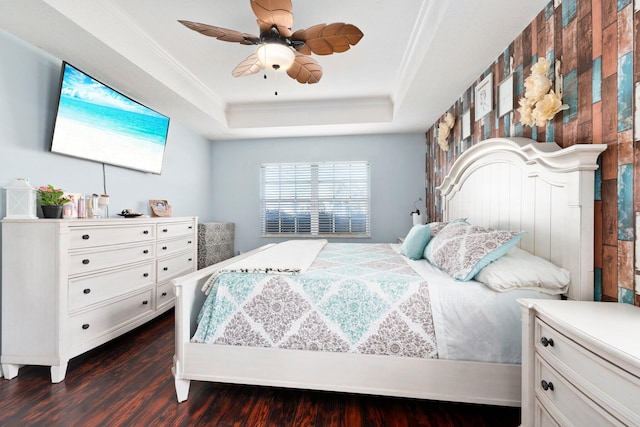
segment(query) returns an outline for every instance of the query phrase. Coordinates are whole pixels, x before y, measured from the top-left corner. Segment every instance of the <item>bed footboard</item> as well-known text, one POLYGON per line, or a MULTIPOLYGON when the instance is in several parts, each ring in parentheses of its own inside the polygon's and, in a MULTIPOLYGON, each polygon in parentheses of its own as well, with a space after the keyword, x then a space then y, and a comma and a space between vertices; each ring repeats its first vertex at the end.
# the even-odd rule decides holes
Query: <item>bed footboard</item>
POLYGON ((185 345, 189 344, 191 336, 195 333, 197 316, 207 296, 201 290, 209 277, 215 272, 239 260, 259 252, 274 245, 269 244, 197 271, 174 279, 173 282, 176 299, 175 308, 175 352, 172 371, 174 377, 177 397, 179 402, 186 400, 188 396, 190 380, 184 379, 184 365, 189 362, 185 360, 185 345))

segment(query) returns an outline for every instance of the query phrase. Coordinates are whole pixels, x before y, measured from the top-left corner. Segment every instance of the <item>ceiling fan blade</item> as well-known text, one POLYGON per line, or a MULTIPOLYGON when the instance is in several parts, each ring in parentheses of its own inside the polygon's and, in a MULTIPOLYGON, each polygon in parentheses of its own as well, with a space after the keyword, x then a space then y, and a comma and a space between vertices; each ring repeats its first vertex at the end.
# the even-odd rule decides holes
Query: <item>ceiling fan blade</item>
POLYGON ((241 77, 246 76, 257 73, 263 68, 260 63, 257 54, 253 53, 243 61, 239 64, 236 67, 232 72, 232 77, 241 77))
POLYGON ((261 32, 268 31, 275 25, 282 37, 290 37, 292 33, 291 28, 293 24, 292 4, 291 0, 251 0, 250 4, 253 11, 256 16, 261 32))
POLYGON ((306 44, 297 50, 304 54, 313 53, 319 55, 329 55, 335 53, 340 53, 350 49, 350 47, 355 45, 362 39, 363 35, 362 31, 357 27, 351 24, 339 23, 334 23, 330 24, 319 24, 311 27, 305 30, 297 30, 291 37, 291 41, 301 41, 306 44))
POLYGON ((323 73, 321 66, 313 59, 296 51, 295 54, 295 60, 286 73, 292 78, 303 84, 311 84, 318 83, 322 77, 323 73))
POLYGON ((255 45, 260 43, 260 39, 253 35, 237 31, 195 22, 182 20, 177 20, 182 24, 188 28, 207 36, 214 37, 220 40, 230 42, 235 42, 246 45, 255 45))

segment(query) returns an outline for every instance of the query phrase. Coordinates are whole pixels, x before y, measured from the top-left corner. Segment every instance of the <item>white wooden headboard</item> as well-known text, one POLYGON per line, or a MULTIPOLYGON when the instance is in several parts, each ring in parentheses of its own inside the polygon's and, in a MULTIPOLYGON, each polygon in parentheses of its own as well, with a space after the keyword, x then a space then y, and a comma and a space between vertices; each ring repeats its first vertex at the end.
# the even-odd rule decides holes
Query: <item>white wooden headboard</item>
POLYGON ((598 168, 597 156, 608 147, 603 144, 580 144, 561 149, 556 143, 539 143, 527 138, 494 138, 476 144, 460 155, 438 189, 442 195, 444 221, 466 216, 471 224, 503 229, 526 231, 519 244, 522 248, 561 266, 571 272, 571 285, 567 294, 568 298, 578 300, 594 300, 594 171, 598 168))

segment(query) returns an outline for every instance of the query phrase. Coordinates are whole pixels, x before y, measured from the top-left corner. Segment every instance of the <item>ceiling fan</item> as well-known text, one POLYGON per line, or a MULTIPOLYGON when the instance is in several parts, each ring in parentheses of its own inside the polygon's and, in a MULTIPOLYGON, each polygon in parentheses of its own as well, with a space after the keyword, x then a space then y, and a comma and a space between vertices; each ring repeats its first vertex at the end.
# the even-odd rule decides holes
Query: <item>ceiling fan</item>
POLYGON ((290 77, 304 84, 319 83, 323 73, 319 64, 309 54, 328 55, 345 51, 359 42, 364 35, 355 25, 342 23, 318 24, 307 29, 292 32, 293 18, 291 0, 250 0, 251 8, 256 16, 260 31, 260 37, 237 31, 195 22, 182 20, 177 21, 187 27, 204 35, 216 38, 223 41, 234 42, 246 45, 258 45, 258 50, 243 61, 233 70, 232 75, 238 77, 254 74, 265 68, 270 68, 276 71, 285 69, 290 77))

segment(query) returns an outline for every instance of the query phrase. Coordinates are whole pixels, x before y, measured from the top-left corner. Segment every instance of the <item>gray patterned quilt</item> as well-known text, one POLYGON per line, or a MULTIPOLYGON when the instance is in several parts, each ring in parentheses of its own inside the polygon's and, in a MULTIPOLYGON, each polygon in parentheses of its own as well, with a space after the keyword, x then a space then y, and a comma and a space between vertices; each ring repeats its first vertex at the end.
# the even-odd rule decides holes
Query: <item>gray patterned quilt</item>
POLYGON ((191 342, 297 349, 433 358, 438 357, 428 287, 424 279, 409 266, 404 257, 396 253, 390 244, 328 243, 306 272, 298 275, 229 272, 219 275, 199 314, 197 330, 191 342))

